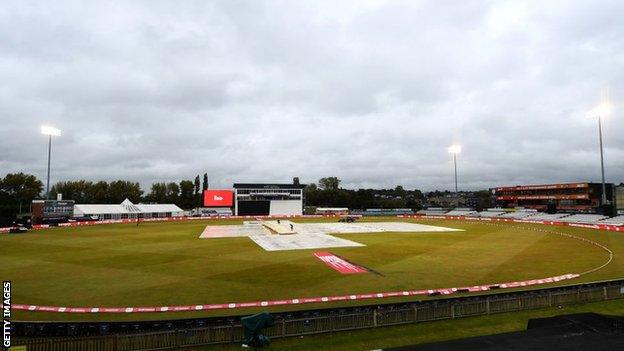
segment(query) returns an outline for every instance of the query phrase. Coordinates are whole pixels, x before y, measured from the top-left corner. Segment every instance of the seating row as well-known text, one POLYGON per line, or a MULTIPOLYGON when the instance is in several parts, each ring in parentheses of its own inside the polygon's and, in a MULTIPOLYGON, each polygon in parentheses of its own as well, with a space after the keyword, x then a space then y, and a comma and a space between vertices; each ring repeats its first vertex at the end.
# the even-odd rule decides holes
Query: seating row
POLYGON ((457 208, 449 211, 439 208, 420 210, 417 214, 430 215, 463 216, 470 217, 519 219, 533 221, 554 221, 570 223, 596 224, 617 225, 624 225, 624 215, 620 215, 612 218, 606 216, 595 214, 581 214, 559 213, 552 214, 528 210, 511 211, 511 212, 496 208, 479 212, 465 208, 457 208))

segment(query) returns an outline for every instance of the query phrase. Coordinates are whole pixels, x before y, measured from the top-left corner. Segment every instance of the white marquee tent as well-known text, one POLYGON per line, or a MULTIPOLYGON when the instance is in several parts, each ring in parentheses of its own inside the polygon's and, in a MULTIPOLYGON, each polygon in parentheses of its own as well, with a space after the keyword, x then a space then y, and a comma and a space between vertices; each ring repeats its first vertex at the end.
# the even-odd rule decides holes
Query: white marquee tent
POLYGON ((96 217, 103 220, 112 219, 145 218, 159 218, 177 216, 183 216, 184 211, 174 204, 134 204, 126 198, 120 205, 110 204, 78 204, 74 205, 74 217, 96 217))

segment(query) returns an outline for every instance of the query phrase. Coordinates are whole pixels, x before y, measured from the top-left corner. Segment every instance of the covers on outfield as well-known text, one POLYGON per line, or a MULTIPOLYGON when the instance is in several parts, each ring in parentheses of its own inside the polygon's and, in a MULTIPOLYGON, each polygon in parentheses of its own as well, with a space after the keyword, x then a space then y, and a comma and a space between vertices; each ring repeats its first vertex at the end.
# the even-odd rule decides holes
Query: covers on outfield
POLYGON ((267 251, 274 251, 308 249, 339 247, 350 247, 365 246, 361 243, 329 235, 331 234, 401 232, 441 232, 464 231, 459 229, 404 222, 373 222, 351 223, 334 222, 318 223, 298 223, 282 220, 279 224, 275 221, 247 221, 242 225, 208 225, 199 238, 242 237, 247 236, 257 244, 267 251), (290 228, 292 225, 292 230, 286 235, 273 234, 267 227, 271 228, 276 226, 290 228))

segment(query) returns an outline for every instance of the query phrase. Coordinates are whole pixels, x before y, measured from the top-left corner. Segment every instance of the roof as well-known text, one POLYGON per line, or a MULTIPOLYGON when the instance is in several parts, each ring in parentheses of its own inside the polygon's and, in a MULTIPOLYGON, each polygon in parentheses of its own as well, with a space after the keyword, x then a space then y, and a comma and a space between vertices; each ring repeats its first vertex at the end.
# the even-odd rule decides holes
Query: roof
POLYGON ((119 214, 142 213, 179 212, 183 212, 183 210, 174 204, 134 204, 127 199, 120 204, 78 204, 74 205, 74 212, 78 214, 98 215, 105 214, 119 214))
MULTIPOLYGON (((517 190, 549 190, 558 189, 581 188, 586 188, 597 185, 601 185, 601 183, 583 182, 577 182, 573 183, 559 183, 545 184, 529 185, 525 185, 505 186, 492 188, 492 190, 500 191, 517 190)), ((606 183, 606 185, 610 187, 615 185, 612 183, 606 183)))
POLYGON ((92 215, 107 214, 120 214, 129 213, 124 206, 120 205, 104 204, 75 204, 74 207, 74 212, 79 213, 92 215))
POLYGON ((182 212, 183 210, 174 204, 139 204, 135 205, 141 212, 182 212))
POLYGON ((126 198, 121 204, 128 212, 133 213, 138 213, 142 212, 141 210, 128 199, 126 198))
POLYGON ((307 186, 304 184, 298 184, 300 185, 290 183, 286 184, 274 183, 234 183, 233 188, 258 189, 272 189, 270 188, 279 189, 302 189, 307 186))

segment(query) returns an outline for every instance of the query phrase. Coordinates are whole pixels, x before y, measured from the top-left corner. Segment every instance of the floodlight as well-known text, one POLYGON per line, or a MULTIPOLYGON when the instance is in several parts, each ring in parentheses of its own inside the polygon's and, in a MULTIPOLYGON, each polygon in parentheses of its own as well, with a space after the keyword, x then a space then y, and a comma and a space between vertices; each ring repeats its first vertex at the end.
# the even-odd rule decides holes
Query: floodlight
POLYGON ((602 119, 607 117, 611 114, 612 110, 612 106, 607 100, 596 107, 586 113, 587 117, 593 118, 597 118, 598 122, 599 136, 600 158, 601 164, 602 188, 601 201, 601 205, 607 204, 606 189, 604 163, 603 141, 602 132, 602 119))
POLYGON ((48 136, 48 153, 47 174, 46 197, 46 199, 49 199, 50 179, 50 168, 51 152, 52 136, 61 136, 61 130, 57 128, 50 126, 43 125, 41 128, 41 133, 48 136))
POLYGON ((448 148, 448 152, 452 154, 457 154, 461 153, 462 148, 461 145, 455 144, 449 147, 448 148))
POLYGON ((41 133, 45 135, 56 136, 61 136, 61 130, 54 127, 43 125, 45 126, 41 126, 41 133))
POLYGON ((597 106, 591 110, 587 112, 587 117, 593 118, 598 117, 606 117, 610 115, 612 111, 612 106, 610 103, 606 102, 597 106))

